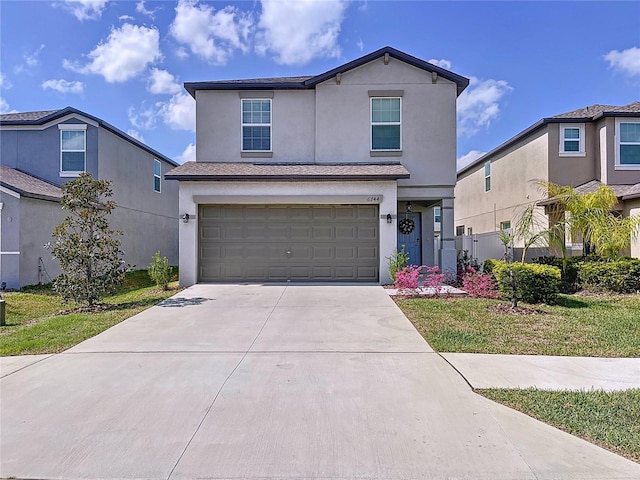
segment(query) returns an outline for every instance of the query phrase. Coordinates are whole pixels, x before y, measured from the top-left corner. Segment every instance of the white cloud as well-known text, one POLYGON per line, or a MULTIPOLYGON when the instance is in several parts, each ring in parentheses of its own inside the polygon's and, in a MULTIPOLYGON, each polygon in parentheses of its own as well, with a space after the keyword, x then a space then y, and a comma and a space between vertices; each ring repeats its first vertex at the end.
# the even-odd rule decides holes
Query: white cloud
POLYGON ((636 47, 634 47, 621 51, 613 50, 606 54, 603 58, 609 62, 609 67, 618 70, 627 75, 632 76, 640 76, 640 48, 636 47))
POLYGON ((142 73, 147 66, 161 58, 159 43, 159 34, 158 29, 132 25, 128 23, 117 29, 113 28, 107 40, 94 48, 87 56, 91 61, 83 66, 68 60, 64 60, 64 67, 83 74, 98 74, 103 76, 108 83, 123 82, 142 73))
POLYGON ((176 49, 175 53, 178 58, 183 59, 189 57, 189 53, 187 51, 184 47, 180 46, 180 47, 176 49))
POLYGON ((484 80, 480 80, 475 77, 471 77, 469 87, 459 96, 457 101, 458 127, 458 133, 468 136, 475 134, 482 127, 488 127, 492 121, 498 117, 500 112, 499 102, 505 95, 514 89, 505 81, 492 79, 484 80))
POLYGON ((296 64, 300 65, 305 64, 317 57, 338 58, 341 54, 338 38, 348 3, 346 0, 309 0, 304 2, 296 0, 262 0, 262 14, 259 21, 259 30, 256 36, 256 51, 263 55, 272 55, 277 63, 288 65, 296 64))
POLYGON ((432 64, 448 70, 450 70, 452 65, 451 61, 444 59, 431 59, 427 62, 432 64))
POLYGON ((15 110, 11 110, 8 103, 4 98, 0 97, 0 114, 11 113, 16 113, 19 111, 15 110))
POLYGON ((364 44, 362 40, 361 39, 356 43, 358 44, 356 44, 360 51, 361 52, 362 52, 364 48, 364 44))
POLYGON ((191 52, 216 65, 225 65, 235 49, 245 52, 249 50, 249 36, 253 22, 250 14, 241 12, 237 7, 229 6, 217 11, 209 5, 201 4, 196 0, 180 0, 175 10, 176 16, 170 27, 170 33, 177 41, 188 46, 191 52))
POLYGON ((134 129, 129 129, 128 131, 127 129, 127 134, 139 141, 144 143, 144 138, 140 132, 134 129))
POLYGON ((103 11, 106 7, 108 0, 63 0, 61 4, 58 4, 71 13, 80 21, 89 20, 99 20, 103 11))
POLYGON ((135 19, 135 18, 129 15, 122 15, 117 18, 121 21, 134 21, 135 19))
POLYGON ((462 156, 457 159, 457 169, 458 171, 474 162, 479 158, 487 153, 475 150, 471 150, 466 154, 462 156))
POLYGON ((188 93, 178 93, 172 97, 169 101, 165 103, 161 102, 156 105, 160 107, 159 113, 163 118, 164 122, 173 129, 180 130, 188 130, 195 131, 195 101, 188 93))
POLYGON ((145 2, 143 1, 139 1, 136 5, 136 10, 137 12, 150 17, 150 18, 154 19, 155 15, 156 12, 161 9, 159 7, 152 10, 148 10, 145 6, 145 2))
POLYGON ((178 163, 182 164, 189 161, 195 161, 196 159, 196 148, 194 144, 190 143, 185 149, 182 154, 181 154, 175 159, 178 163))
POLYGON ((148 87, 149 92, 156 94, 175 94, 181 91, 181 88, 172 74, 165 70, 161 70, 156 68, 151 69, 150 83, 148 87))
POLYGON ((0 74, 0 89, 8 89, 12 88, 13 85, 11 83, 1 71, 0 74))
POLYGON ((128 108, 128 117, 130 122, 136 129, 143 130, 150 130, 154 128, 156 124, 158 113, 155 108, 142 105, 139 110, 133 107, 128 108))
POLYGON ((69 81, 62 79, 57 80, 51 79, 43 82, 40 86, 44 89, 51 89, 57 91, 61 93, 75 93, 80 94, 84 92, 84 84, 79 81, 69 81))
POLYGON ((24 63, 14 66, 14 73, 19 74, 30 68, 36 67, 40 62, 39 56, 42 51, 46 46, 42 43, 36 50, 31 53, 24 54, 23 57, 24 63))

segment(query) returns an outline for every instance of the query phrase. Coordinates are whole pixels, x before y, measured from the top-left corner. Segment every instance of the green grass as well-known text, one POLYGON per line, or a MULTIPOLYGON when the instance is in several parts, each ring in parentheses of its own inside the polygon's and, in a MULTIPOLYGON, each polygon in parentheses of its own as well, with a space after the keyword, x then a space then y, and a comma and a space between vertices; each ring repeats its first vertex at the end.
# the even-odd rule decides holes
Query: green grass
POLYGON ((519 315, 491 312, 487 307, 500 303, 499 301, 473 298, 414 298, 397 300, 398 305, 435 350, 442 352, 453 352, 615 357, 640 357, 640 295, 632 295, 604 297, 582 297, 562 295, 557 306, 528 306, 541 310, 545 314, 519 315))
POLYGON ((475 391, 490 399, 508 406, 551 425, 640 463, 640 389, 612 392, 597 391, 581 392, 559 392, 531 389, 518 390, 489 389, 475 391))
POLYGON ((167 291, 159 290, 144 271, 128 272, 126 279, 114 295, 105 298, 103 302, 111 305, 109 309, 97 312, 61 313, 66 310, 74 309, 75 305, 65 305, 49 286, 28 287, 19 292, 4 293, 7 326, 0 327, 0 356, 53 353, 61 352, 91 337, 177 293, 176 284, 170 284, 171 289, 167 291))

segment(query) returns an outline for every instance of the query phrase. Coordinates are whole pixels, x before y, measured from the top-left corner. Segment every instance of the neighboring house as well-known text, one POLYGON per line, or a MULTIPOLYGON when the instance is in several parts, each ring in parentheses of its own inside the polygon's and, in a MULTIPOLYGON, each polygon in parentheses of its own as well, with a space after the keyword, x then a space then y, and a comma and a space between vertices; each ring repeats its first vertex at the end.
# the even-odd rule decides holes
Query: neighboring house
MULTIPOLYGON (((577 192, 593 192, 601 185, 609 185, 619 197, 616 209, 624 216, 640 214, 640 101, 623 106, 594 105, 540 120, 536 123, 458 172, 458 181, 455 191, 455 222, 457 235, 480 234, 514 227, 525 207, 534 202, 537 206, 537 216, 540 221, 540 228, 545 228, 555 219, 549 219, 545 211, 544 192, 540 187, 540 181, 575 187, 577 192)), ((582 244, 567 236, 566 244, 574 254, 582 253, 582 244)), ((640 242, 635 240, 629 253, 640 258, 640 242)), ((533 249, 531 256, 546 254, 546 249, 533 249)), ((522 248, 521 242, 514 247, 522 248)))
POLYGON ((60 273, 58 265, 44 245, 52 240, 52 231, 66 216, 59 203, 64 183, 75 178, 82 172, 90 172, 95 179, 110 180, 117 207, 109 218, 111 228, 125 233, 120 237, 125 255, 125 262, 138 268, 145 268, 151 261, 152 256, 157 249, 175 265, 178 259, 178 189, 176 183, 163 181, 163 175, 178 164, 102 120, 73 108, 68 107, 60 110, 4 114, 0 116, 0 265, 1 281, 9 288, 19 288, 26 285, 49 281, 60 273))
POLYGON ((183 164, 164 177, 180 181, 180 281, 183 286, 198 282, 251 281, 333 281, 390 282, 387 258, 403 243, 410 252, 412 264, 439 264, 446 270, 455 270, 456 258, 453 234, 453 196, 456 155, 456 97, 468 86, 468 79, 394 49, 389 46, 316 76, 185 83, 185 88, 196 100, 196 161, 183 164), (433 208, 442 206, 442 239, 438 252, 434 248, 433 208))

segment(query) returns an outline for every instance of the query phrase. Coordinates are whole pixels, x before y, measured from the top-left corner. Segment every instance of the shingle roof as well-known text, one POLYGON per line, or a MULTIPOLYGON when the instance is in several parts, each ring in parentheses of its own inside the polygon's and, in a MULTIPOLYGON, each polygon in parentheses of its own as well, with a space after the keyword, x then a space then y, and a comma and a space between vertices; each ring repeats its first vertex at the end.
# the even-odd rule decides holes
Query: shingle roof
MULTIPOLYGON (((640 183, 631 185, 612 184, 606 185, 612 189, 618 199, 622 200, 626 200, 640 197, 640 183)), ((592 193, 605 184, 598 180, 592 180, 574 188, 574 191, 578 194, 592 193)), ((539 206, 554 204, 554 197, 537 202, 539 206)))
POLYGON ((39 179, 15 169, 3 166, 0 166, 0 185, 16 192, 23 196, 47 200, 59 201, 62 197, 62 189, 57 186, 39 179))
POLYGON ((596 104, 584 107, 579 109, 549 117, 551 119, 594 119, 599 116, 603 115, 621 113, 640 113, 640 102, 634 102, 625 106, 603 105, 596 104))
POLYGON ((0 122, 28 121, 38 121, 59 111, 60 110, 48 110, 44 111, 22 112, 9 113, 5 114, 0 114, 0 122))
POLYGON ((56 110, 26 112, 5 114, 0 115, 0 126, 37 125, 42 125, 68 115, 73 114, 83 116, 95 122, 102 127, 129 142, 146 151, 152 155, 174 166, 178 166, 178 163, 110 124, 99 118, 70 106, 56 110))
POLYGON ((185 82, 184 87, 194 98, 197 90, 259 89, 312 89, 318 84, 341 73, 351 70, 374 60, 382 56, 387 55, 424 70, 435 73, 457 84, 457 92, 459 96, 469 84, 469 80, 464 77, 443 68, 387 46, 328 71, 314 76, 283 77, 237 80, 193 82, 185 82))
POLYGON ((340 164, 336 165, 320 164, 272 164, 240 163, 188 162, 168 172, 165 176, 166 179, 185 180, 322 180, 377 180, 409 178, 410 174, 402 164, 340 164))

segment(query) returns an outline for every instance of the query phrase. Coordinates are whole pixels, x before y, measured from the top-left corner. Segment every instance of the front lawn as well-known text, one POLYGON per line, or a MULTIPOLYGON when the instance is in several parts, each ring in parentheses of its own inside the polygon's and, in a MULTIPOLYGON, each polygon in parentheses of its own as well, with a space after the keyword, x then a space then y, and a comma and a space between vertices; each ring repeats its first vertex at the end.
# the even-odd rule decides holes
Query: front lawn
POLYGON ((510 389, 475 390, 481 395, 527 414, 546 423, 636 461, 640 463, 640 389, 612 392, 597 391, 581 392, 550 391, 531 389, 516 390, 510 389))
POLYGON ((26 288, 19 292, 11 292, 3 294, 3 298, 6 302, 6 326, 0 328, 0 356, 53 353, 58 353, 79 343, 144 310, 177 293, 177 283, 170 284, 170 290, 164 291, 157 288, 145 271, 135 271, 127 274, 125 281, 115 294, 104 299, 104 303, 110 305, 106 309, 93 312, 64 313, 65 310, 72 310, 75 305, 64 305, 61 300, 49 286, 26 288))
POLYGON ((561 295, 558 305, 525 305, 530 308, 540 310, 536 314, 520 315, 490 311, 489 306, 501 303, 495 300, 459 297, 445 298, 418 298, 398 299, 397 304, 434 349, 441 352, 452 352, 613 357, 640 357, 640 294, 593 297, 561 295))

